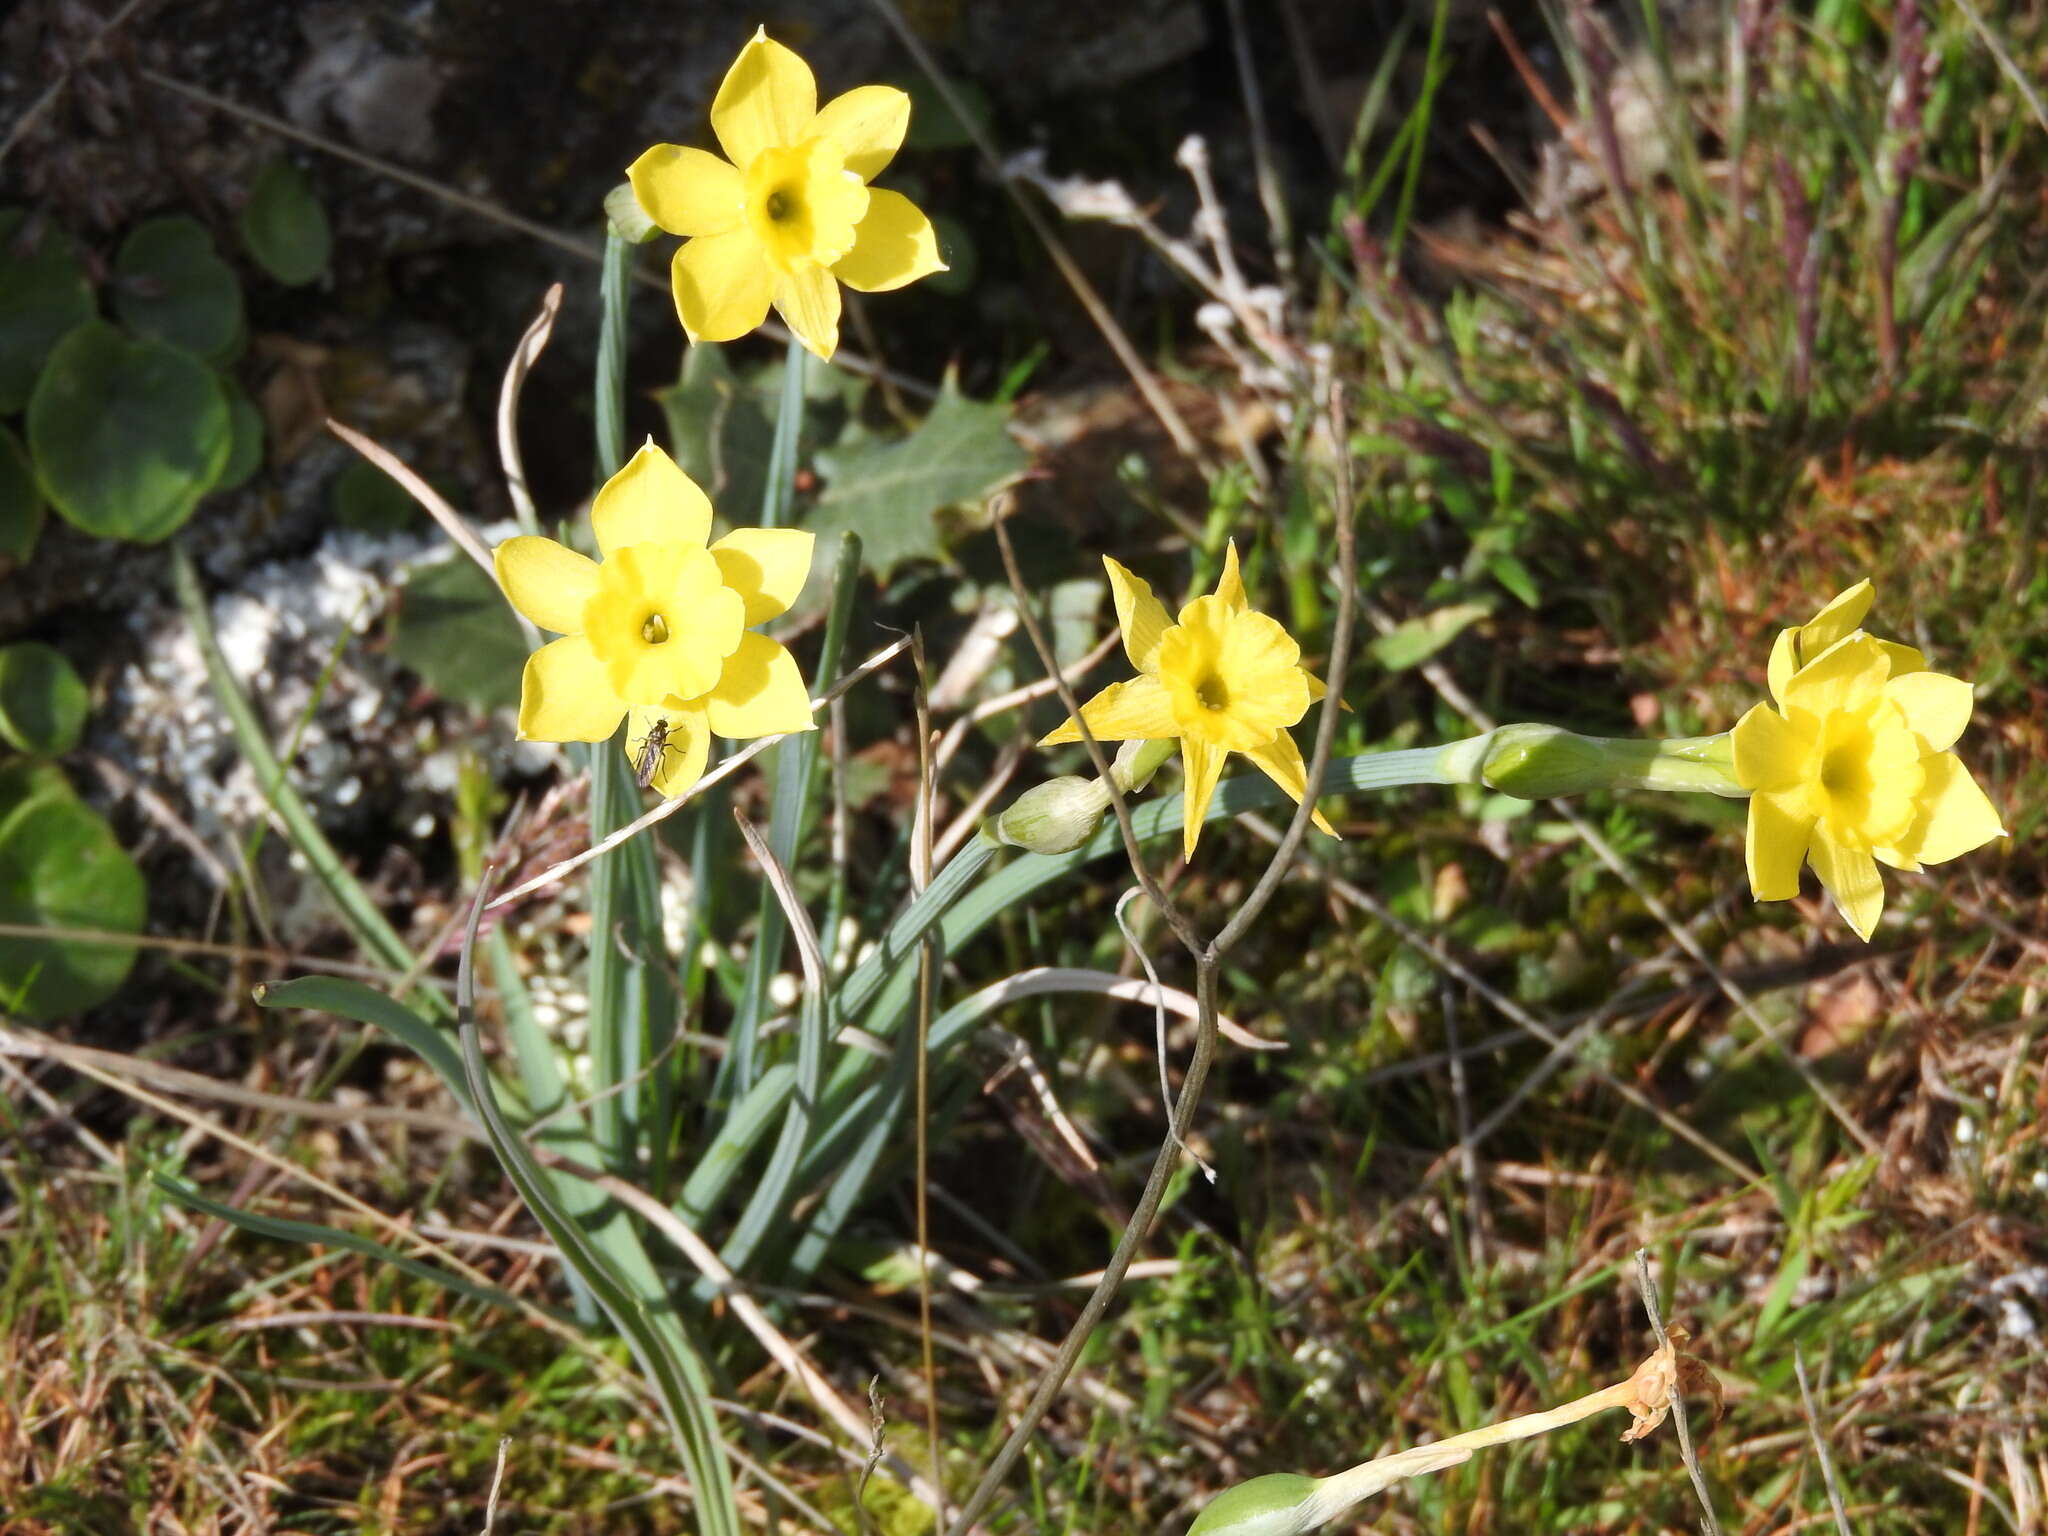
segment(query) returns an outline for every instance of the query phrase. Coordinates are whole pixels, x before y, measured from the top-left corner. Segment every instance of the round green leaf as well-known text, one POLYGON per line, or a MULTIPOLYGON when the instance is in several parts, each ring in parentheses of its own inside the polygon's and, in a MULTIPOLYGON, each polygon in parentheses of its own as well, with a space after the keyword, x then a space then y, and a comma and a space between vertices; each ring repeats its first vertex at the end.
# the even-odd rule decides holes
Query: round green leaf
POLYGON ((220 475, 211 489, 215 492, 232 491, 245 483, 261 464, 264 444, 264 421, 261 413, 240 387, 224 376, 220 382, 229 404, 232 437, 229 454, 220 475))
POLYGON ((91 283, 71 241, 61 230, 41 219, 31 229, 27 213, 21 209, 0 210, 0 413, 16 412, 26 402, 49 351, 66 332, 96 313, 91 283))
POLYGON ((45 515, 44 501, 35 481, 29 457, 17 436, 8 428, 0 425, 0 558, 24 564, 33 552, 45 515))
POLYGON ((89 703, 86 687, 67 659, 55 649, 37 642, 22 642, 0 647, 0 736, 25 753, 54 757, 70 751, 78 742, 89 703))
POLYGON ((304 174, 287 158, 272 160, 257 176, 241 215, 241 231, 250 255, 273 278, 286 285, 300 285, 317 279, 329 265, 332 243, 329 221, 304 174))
POLYGON ((59 514, 89 534, 148 542, 160 540, 180 526, 226 467, 234 431, 228 402, 212 371, 187 352, 158 342, 132 342, 113 325, 93 320, 77 327, 53 350, 28 406, 27 438, 40 486, 59 514))
MULTIPOLYGON (((79 929, 128 934, 139 932, 146 918, 147 889, 141 872, 118 843, 106 822, 75 796, 44 793, 14 807, 0 807, 0 923, 61 930, 79 929)), ((68 940, 53 935, 32 937, 0 937, 0 1006, 31 1018, 44 1019, 89 1008, 111 996, 131 970, 135 954, 133 946, 68 940)))
POLYGON ((235 342, 242 323, 242 298, 236 275, 216 253, 207 228, 188 216, 173 216, 149 221, 137 227, 123 244, 115 262, 114 305, 122 321, 138 336, 164 341, 210 358, 235 342))

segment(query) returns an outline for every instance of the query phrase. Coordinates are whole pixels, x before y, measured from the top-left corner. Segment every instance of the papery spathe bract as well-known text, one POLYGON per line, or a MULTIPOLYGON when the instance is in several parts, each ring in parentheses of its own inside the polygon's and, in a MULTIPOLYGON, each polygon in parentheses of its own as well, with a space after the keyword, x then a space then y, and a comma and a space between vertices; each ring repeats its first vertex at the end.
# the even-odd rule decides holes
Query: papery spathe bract
POLYGON ((672 289, 680 320, 692 341, 732 341, 761 325, 771 305, 810 351, 828 360, 837 348, 842 283, 863 293, 895 289, 944 268, 929 219, 901 194, 869 185, 901 146, 909 120, 910 98, 897 88, 861 86, 817 107, 815 79, 803 60, 760 29, 725 75, 711 110, 712 126, 726 157, 668 143, 649 148, 627 171, 641 209, 661 228, 686 239, 673 260, 672 289))

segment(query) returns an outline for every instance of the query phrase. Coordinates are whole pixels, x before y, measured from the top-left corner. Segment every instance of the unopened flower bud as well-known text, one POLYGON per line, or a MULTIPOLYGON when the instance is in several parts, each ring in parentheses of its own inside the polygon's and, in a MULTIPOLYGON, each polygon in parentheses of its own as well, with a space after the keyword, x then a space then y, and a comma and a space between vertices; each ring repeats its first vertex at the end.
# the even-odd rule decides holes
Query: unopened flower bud
POLYGON ((1110 804, 1110 792, 1101 782, 1074 775, 1051 779, 1025 792, 997 819, 995 831, 1000 842, 1044 855, 1063 854, 1077 849, 1094 834, 1110 804))
POLYGON ((603 204, 610 232, 630 244, 645 244, 661 232, 641 206, 630 183, 620 183, 606 194, 603 204))
POLYGON ((1609 785, 1613 779, 1599 742, 1550 725, 1514 724, 1495 730, 1484 760, 1482 779, 1492 788, 1525 800, 1583 793, 1609 785))
POLYGON ((1706 737, 1632 740, 1581 736, 1552 726, 1525 723, 1504 726, 1477 741, 1484 744, 1479 780, 1501 792, 1525 799, 1542 799, 1608 788, 1635 788, 1661 791, 1704 792, 1739 798, 1748 792, 1734 777, 1730 740, 1726 733, 1706 737))

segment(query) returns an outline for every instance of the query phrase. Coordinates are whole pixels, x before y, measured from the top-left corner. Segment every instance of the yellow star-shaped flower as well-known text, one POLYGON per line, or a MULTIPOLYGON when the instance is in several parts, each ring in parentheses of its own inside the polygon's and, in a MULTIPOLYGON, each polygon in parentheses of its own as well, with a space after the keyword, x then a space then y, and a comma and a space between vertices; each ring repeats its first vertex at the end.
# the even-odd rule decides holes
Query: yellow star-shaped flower
POLYGON ((759 327, 772 305, 809 350, 827 360, 837 348, 841 283, 862 292, 886 291, 943 269, 930 220, 903 195, 867 184, 891 161, 907 130, 911 100, 899 89, 874 84, 849 91, 818 108, 814 76, 801 58, 760 29, 725 75, 711 109, 712 127, 727 158, 667 143, 650 148, 629 167, 628 178, 642 211, 666 232, 687 237, 673 259, 672 288, 680 319, 691 341, 728 341, 759 327))
POLYGON ((538 626, 564 635, 532 653, 525 665, 519 719, 522 740, 603 742, 630 716, 627 750, 659 793, 675 797, 696 782, 705 767, 710 734, 738 740, 813 728, 808 692, 787 648, 750 628, 781 615, 800 593, 811 567, 813 534, 799 530, 740 529, 711 544, 712 507, 704 492, 651 440, 597 493, 590 516, 602 560, 597 562, 552 540, 528 535, 508 539, 493 552, 496 576, 515 608, 538 626))
MULTIPOLYGON (((1105 741, 1179 739, 1185 782, 1184 852, 1193 855, 1207 808, 1229 753, 1242 753, 1299 803, 1306 788, 1306 764, 1288 731, 1325 690, 1300 663, 1300 647, 1276 620, 1248 608, 1233 542, 1214 595, 1192 598, 1174 622, 1147 584, 1112 558, 1104 557, 1127 656, 1141 676, 1106 687, 1080 709, 1092 736, 1105 741)), ((1082 740, 1078 725, 1071 720, 1041 740, 1042 747, 1082 740)), ((1317 811, 1315 826, 1336 835, 1317 811)))
POLYGON ((1747 832, 1747 867, 1756 900, 1790 899, 1798 894, 1800 865, 1808 861, 1852 930, 1868 941, 1885 904, 1878 864, 1909 871, 1958 856, 2004 834, 1997 812, 1951 748, 1968 723, 1973 709, 1971 684, 1927 669, 1924 655, 1910 647, 1873 638, 1858 628, 1874 596, 1867 580, 1838 595, 1811 623, 1781 632, 1770 659, 1767 679, 1777 707, 1758 703, 1732 731, 1736 778, 1752 792, 1747 832))

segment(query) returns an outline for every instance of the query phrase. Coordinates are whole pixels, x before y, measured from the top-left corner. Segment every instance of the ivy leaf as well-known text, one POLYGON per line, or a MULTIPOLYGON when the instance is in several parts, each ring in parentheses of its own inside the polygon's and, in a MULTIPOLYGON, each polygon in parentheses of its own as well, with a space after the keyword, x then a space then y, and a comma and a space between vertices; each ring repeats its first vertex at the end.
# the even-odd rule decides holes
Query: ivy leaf
POLYGON ((827 486, 807 518, 822 550, 836 547, 836 533, 850 530, 861 537, 866 565, 885 578, 902 562, 920 557, 939 558, 943 549, 938 513, 955 504, 978 501, 1017 478, 1029 464, 1029 454, 1006 432, 1007 409, 1000 405, 972 400, 959 393, 955 377, 949 373, 927 418, 909 435, 892 441, 851 433, 830 451, 817 454, 817 466, 827 486))

